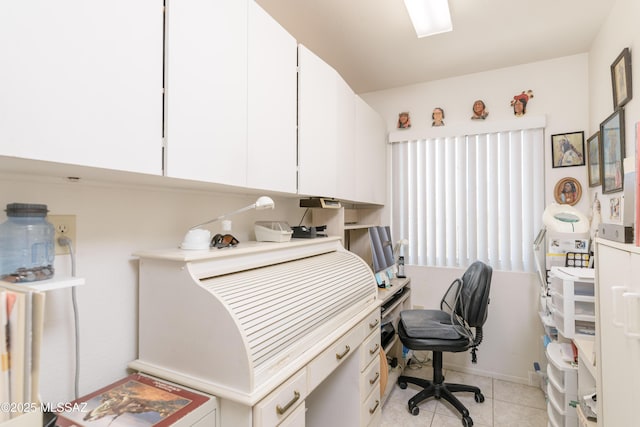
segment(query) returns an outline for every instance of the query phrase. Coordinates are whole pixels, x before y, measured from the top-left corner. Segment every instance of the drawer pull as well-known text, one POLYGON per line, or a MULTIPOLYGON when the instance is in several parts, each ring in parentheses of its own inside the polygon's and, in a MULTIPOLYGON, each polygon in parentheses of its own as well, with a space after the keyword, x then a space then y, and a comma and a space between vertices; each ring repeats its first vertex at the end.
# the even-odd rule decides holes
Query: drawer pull
POLYGON ((344 352, 340 354, 336 354, 336 359, 339 360, 340 360, 346 356, 350 351, 350 346, 348 345, 345 346, 345 350, 344 352))
POLYGON ((369 413, 372 414, 376 411, 378 407, 380 402, 378 401, 380 400, 376 400, 375 406, 374 407, 369 409, 369 413))
POLYGON ((294 395, 293 399, 288 402, 283 408, 279 405, 276 406, 276 411, 278 415, 283 415, 294 403, 298 401, 300 397, 300 393, 299 392, 294 390, 294 395))
POLYGON ((370 322, 369 325, 370 329, 374 329, 379 323, 379 319, 375 319, 375 321, 374 322, 370 322))
POLYGON ((370 349, 369 351, 370 355, 372 355, 376 353, 376 351, 377 353, 380 347, 378 343, 376 343, 376 345, 374 349, 370 349))
POLYGON ((374 378, 370 380, 369 381, 370 385, 372 385, 377 381, 380 376, 380 373, 378 372, 376 372, 376 374, 374 378))

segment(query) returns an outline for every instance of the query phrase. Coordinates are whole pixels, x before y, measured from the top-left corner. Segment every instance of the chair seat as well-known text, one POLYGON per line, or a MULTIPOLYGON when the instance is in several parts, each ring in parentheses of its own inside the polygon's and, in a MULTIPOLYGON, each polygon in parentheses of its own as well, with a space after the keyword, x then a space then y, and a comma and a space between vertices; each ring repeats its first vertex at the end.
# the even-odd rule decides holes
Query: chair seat
POLYGON ((424 350, 454 352, 460 352, 468 350, 472 343, 470 337, 466 334, 461 326, 452 324, 450 314, 440 310, 415 310, 405 310, 400 313, 400 321, 398 327, 398 333, 403 344, 408 348, 414 350, 424 350))

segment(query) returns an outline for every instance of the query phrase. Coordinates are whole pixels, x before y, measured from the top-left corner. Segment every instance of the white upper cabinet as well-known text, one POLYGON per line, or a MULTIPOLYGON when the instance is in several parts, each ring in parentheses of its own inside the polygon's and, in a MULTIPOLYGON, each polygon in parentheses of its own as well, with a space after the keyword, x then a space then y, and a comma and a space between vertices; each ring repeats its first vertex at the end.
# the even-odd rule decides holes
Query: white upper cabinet
POLYGON ((387 164, 386 159, 387 146, 386 125, 381 116, 363 100, 357 95, 355 100, 356 120, 356 151, 358 155, 358 161, 354 162, 356 167, 356 191, 359 201, 369 203, 382 204, 386 203, 387 164))
POLYGON ((300 195, 334 197, 350 202, 384 204, 386 197, 386 125, 378 113, 357 96, 337 72, 303 45, 298 45, 298 160, 299 172, 298 191, 300 195))
POLYGON ((356 165, 359 160, 359 154, 356 150, 356 124, 355 95, 353 91, 345 81, 337 74, 336 87, 336 105, 335 110, 337 127, 336 128, 336 142, 337 180, 336 197, 345 200, 358 200, 357 187, 357 176, 356 165))
POLYGON ((296 145, 297 61, 297 41, 256 3, 252 1, 249 5, 248 73, 248 134, 247 187, 296 193, 297 149, 296 145))
POLYGON ((336 107, 337 101, 336 81, 337 77, 336 71, 303 45, 298 45, 298 152, 298 192, 302 195, 309 195, 331 197, 335 196, 337 187, 337 143, 336 139, 337 125, 336 107))
POLYGON ((0 128, 0 155, 154 174, 161 174, 162 128, 162 42, 163 33, 162 0, 114 0, 107 3, 78 0, 51 1, 33 0, 28 2, 4 2, 0 17, 0 128))
POLYGON ((166 85, 165 111, 166 129, 165 175, 173 177, 241 186, 246 186, 247 166, 247 93, 248 61, 247 57, 248 19, 248 0, 229 0, 221 1, 199 0, 167 0, 165 79, 166 85))

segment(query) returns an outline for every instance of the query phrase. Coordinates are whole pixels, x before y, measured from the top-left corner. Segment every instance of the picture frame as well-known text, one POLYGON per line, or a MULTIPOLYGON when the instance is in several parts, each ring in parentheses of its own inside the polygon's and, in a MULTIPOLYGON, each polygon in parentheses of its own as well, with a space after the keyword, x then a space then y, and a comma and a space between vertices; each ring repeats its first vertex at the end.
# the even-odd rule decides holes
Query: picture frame
POLYGON ((615 110, 623 106, 632 99, 632 83, 631 62, 630 49, 625 47, 612 64, 611 67, 611 73, 614 111, 615 110))
POLYGON ((620 108, 613 113, 600 124, 600 137, 602 146, 601 163, 601 170, 602 190, 603 194, 615 193, 623 190, 624 177, 623 160, 625 153, 625 136, 624 109, 620 108))
POLYGON ((553 168, 577 166, 581 166, 585 165, 584 143, 584 132, 582 131, 551 135, 552 153, 552 164, 553 168))
POLYGON ((572 177, 566 177, 559 180, 554 187, 554 195, 555 201, 559 204, 567 204, 572 206, 576 204, 580 201, 582 194, 582 189, 581 185, 577 179, 572 177))
POLYGON ((601 145, 599 139, 599 131, 587 139, 588 167, 588 171, 589 187, 596 187, 601 185, 601 145))

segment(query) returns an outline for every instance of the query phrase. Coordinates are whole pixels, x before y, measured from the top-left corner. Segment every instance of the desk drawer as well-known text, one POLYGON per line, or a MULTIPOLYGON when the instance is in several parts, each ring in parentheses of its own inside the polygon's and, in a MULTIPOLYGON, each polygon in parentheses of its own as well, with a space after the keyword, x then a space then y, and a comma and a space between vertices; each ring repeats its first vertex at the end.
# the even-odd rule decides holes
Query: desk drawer
POLYGON ((381 366, 378 355, 378 359, 372 362, 369 366, 360 376, 360 391, 363 402, 374 389, 380 390, 381 366))
POLYGON ((296 408, 278 427, 305 427, 305 406, 304 402, 296 408))
POLYGON ((306 378, 306 370, 302 369, 288 380, 254 406, 253 413, 255 421, 254 427, 263 427, 274 426, 286 419, 305 399, 307 395, 306 378))
POLYGON ((346 334, 336 341, 318 356, 307 366, 308 374, 308 389, 310 393, 316 387, 332 372, 349 357, 353 354, 358 352, 358 347, 361 343, 364 337, 361 323, 352 329, 346 334))
POLYGON ((375 332, 366 338, 366 339, 361 348, 360 353, 361 354, 360 369, 361 372, 365 370, 374 359, 379 359, 381 338, 379 332, 375 332))
POLYGON ((361 414, 361 425, 365 426, 369 425, 370 421, 377 416, 377 415, 381 410, 382 403, 379 391, 379 389, 371 393, 363 404, 361 414))
POLYGON ((378 308, 371 313, 363 322, 364 336, 368 336, 371 332, 375 331, 380 332, 380 326, 381 322, 380 317, 380 309, 378 308))

